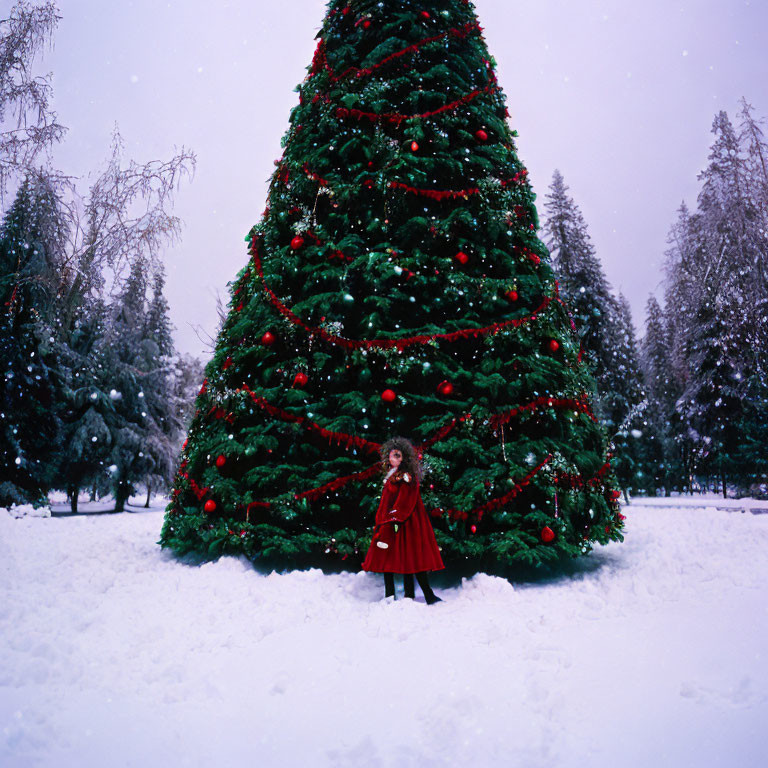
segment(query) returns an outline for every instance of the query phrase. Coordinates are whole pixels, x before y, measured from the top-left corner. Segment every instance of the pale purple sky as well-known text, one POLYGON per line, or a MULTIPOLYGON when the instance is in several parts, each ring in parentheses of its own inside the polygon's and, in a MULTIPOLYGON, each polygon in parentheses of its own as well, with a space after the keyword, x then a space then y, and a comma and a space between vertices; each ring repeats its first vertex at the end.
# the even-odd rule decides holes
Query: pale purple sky
MULTIPOLYGON (((528 168, 540 211, 554 168, 559 168, 582 210, 611 285, 628 296, 641 334, 648 293, 659 290, 666 235, 682 199, 695 206, 698 172, 705 166, 715 112, 724 108, 735 121, 740 96, 745 95, 761 116, 768 117, 768 0, 474 0, 507 99, 520 157, 528 168)), ((37 70, 54 72, 54 106, 69 132, 54 154, 59 169, 83 177, 106 161, 114 122, 118 123, 129 156, 139 162, 170 158, 182 144, 196 151, 199 163, 193 183, 183 182, 174 212, 185 221, 182 244, 169 248, 167 294, 179 349, 200 355, 204 349, 193 328, 212 335, 216 327, 215 291, 227 299, 226 284, 248 260, 243 238, 265 208, 267 183, 298 94, 292 90, 305 76, 325 9, 324 0, 224 0, 220 2, 137 0, 59 0, 63 17, 54 44, 37 70)))

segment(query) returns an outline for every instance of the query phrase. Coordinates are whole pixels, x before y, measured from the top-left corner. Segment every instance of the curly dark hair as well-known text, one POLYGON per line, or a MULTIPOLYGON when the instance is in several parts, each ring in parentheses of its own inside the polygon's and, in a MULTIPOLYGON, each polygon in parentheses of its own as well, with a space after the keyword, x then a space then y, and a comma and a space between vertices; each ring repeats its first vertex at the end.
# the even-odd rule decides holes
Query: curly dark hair
POLYGON ((380 452, 382 460, 382 466, 384 474, 390 470, 389 458, 389 454, 391 450, 395 449, 400 451, 403 457, 398 472, 407 471, 420 483, 423 476, 423 470, 415 448, 412 442, 406 438, 399 436, 395 436, 390 438, 381 445, 380 452))

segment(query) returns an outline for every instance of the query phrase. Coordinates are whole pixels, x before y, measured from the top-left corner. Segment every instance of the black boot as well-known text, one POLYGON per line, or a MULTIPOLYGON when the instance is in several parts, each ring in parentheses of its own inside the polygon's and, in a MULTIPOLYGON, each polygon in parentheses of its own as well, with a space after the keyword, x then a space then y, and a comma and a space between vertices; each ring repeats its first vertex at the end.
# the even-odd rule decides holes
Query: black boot
POLYGON ((385 598, 391 596, 396 598, 395 595, 394 574, 390 572, 384 572, 385 592, 385 598))
POLYGON ((404 593, 404 597, 413 599, 415 597, 414 588, 414 574, 404 574, 403 577, 404 593))
POLYGON ((434 593, 429 583, 427 572, 425 571, 416 574, 416 578, 423 593, 427 604, 430 605, 443 600, 434 593))

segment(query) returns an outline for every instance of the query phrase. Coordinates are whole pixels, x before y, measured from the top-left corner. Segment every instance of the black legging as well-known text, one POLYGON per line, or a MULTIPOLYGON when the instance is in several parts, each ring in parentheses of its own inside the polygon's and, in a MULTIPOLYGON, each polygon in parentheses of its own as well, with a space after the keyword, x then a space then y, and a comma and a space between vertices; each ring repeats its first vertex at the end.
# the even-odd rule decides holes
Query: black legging
MULTIPOLYGON (((416 574, 415 575, 421 589, 426 599, 432 598, 434 593, 429 583, 428 576, 428 572, 424 571, 416 574)), ((414 598, 414 574, 403 574, 404 596, 408 598, 414 598)), ((390 572, 384 572, 385 590, 385 597, 395 596, 394 574, 390 572)))

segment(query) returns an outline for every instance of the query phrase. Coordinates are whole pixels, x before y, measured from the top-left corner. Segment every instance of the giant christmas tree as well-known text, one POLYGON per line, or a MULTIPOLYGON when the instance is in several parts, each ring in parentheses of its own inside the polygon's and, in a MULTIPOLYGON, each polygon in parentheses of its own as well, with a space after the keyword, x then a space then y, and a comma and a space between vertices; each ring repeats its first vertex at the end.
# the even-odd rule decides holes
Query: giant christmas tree
POLYGON ((381 444, 392 435, 406 436, 418 446, 425 471, 421 492, 445 560, 483 568, 515 562, 538 563, 589 552, 594 542, 623 539, 608 438, 591 409, 595 384, 581 362, 581 349, 538 230, 535 198, 505 118, 509 116, 473 6, 468 0, 385 0, 381 2, 330 1, 315 54, 293 110, 262 219, 247 235, 249 259, 231 286, 229 313, 207 366, 159 542, 179 552, 244 553, 253 560, 290 567, 339 563, 357 569, 369 544, 382 478, 381 444))

